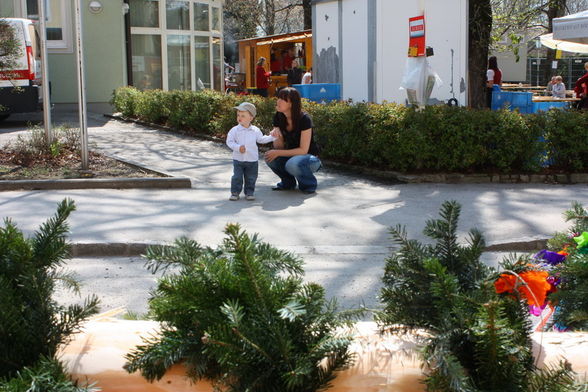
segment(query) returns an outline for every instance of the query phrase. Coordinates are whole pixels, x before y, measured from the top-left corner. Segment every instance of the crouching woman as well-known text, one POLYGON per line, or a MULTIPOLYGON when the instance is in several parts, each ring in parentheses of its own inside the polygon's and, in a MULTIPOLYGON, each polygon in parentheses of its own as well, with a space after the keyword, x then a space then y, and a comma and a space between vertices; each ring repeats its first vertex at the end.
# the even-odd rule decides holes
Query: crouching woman
POLYGON ((273 144, 273 148, 265 153, 265 160, 272 171, 282 180, 271 189, 278 191, 295 189, 297 185, 299 190, 308 194, 315 193, 317 186, 317 180, 314 174, 321 168, 321 162, 318 157, 319 149, 314 139, 312 121, 309 115, 301 111, 301 98, 299 92, 293 88, 283 88, 277 95, 276 111, 273 122, 274 127, 270 134, 276 138, 273 144))

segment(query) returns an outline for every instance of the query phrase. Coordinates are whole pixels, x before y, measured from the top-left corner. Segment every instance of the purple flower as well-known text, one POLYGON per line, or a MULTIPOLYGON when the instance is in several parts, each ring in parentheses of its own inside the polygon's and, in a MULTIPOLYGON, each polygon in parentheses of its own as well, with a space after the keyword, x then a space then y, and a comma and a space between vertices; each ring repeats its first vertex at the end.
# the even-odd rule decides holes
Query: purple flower
POLYGON ((545 250, 541 250, 532 257, 537 260, 541 260, 551 265, 556 265, 564 261, 566 257, 563 255, 559 254, 555 252, 545 250))

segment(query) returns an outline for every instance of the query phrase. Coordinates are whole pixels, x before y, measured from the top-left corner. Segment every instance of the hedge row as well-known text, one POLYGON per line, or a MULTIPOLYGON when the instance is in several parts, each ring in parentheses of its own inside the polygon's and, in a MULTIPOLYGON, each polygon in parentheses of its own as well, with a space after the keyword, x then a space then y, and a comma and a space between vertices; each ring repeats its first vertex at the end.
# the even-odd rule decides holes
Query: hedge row
MULTIPOLYGON (((548 163, 552 168, 570 171, 588 170, 588 112, 552 110, 551 112, 523 116, 517 112, 505 111, 475 110, 461 107, 431 106, 419 112, 401 105, 389 103, 379 104, 339 102, 319 104, 305 100, 303 107, 313 118, 315 134, 323 147, 322 157, 342 162, 391 170, 409 171, 513 172, 536 172, 548 163)), ((275 98, 264 98, 257 96, 240 96, 208 90, 198 91, 171 91, 151 90, 142 92, 131 87, 125 87, 115 90, 112 102, 117 110, 125 116, 153 123, 164 124, 190 132, 224 136, 236 122, 234 107, 245 100, 256 105, 258 113, 255 124, 267 133, 270 129, 272 117, 275 111, 275 98)))

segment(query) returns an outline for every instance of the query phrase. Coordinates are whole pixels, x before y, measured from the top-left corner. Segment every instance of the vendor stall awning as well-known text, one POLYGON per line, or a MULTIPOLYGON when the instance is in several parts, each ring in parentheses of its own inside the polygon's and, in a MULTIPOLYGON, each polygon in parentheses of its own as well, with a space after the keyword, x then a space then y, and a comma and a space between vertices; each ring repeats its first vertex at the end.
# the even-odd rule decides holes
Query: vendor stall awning
POLYGON ((570 41, 579 43, 588 44, 588 10, 558 18, 553 19, 553 38, 560 40, 570 41))
POLYGON ((588 54, 588 44, 584 44, 573 42, 561 40, 554 39, 552 33, 539 36, 541 44, 549 48, 563 51, 577 53, 588 54))

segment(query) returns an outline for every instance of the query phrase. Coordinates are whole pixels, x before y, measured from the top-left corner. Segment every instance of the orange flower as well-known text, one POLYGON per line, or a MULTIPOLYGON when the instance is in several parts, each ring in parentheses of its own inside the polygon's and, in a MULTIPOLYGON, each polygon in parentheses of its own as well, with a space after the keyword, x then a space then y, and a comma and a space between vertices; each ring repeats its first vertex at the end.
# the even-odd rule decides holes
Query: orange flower
POLYGON ((529 271, 523 272, 519 275, 523 282, 518 281, 516 276, 509 274, 501 274, 499 278, 494 282, 495 289, 498 294, 506 292, 514 293, 515 287, 522 297, 527 299, 527 304, 542 307, 546 301, 547 294, 551 289, 551 285, 547 280, 548 276, 548 272, 539 270, 531 270, 529 271))

